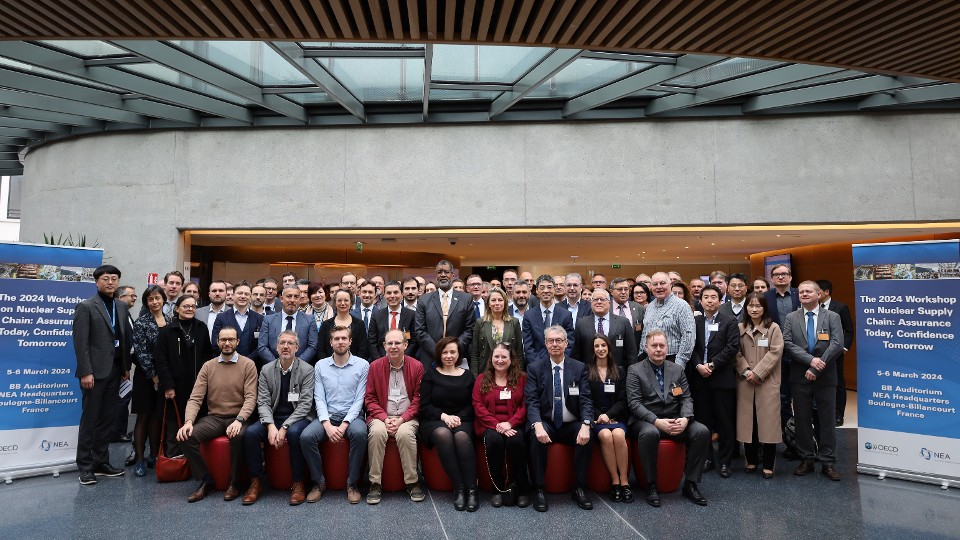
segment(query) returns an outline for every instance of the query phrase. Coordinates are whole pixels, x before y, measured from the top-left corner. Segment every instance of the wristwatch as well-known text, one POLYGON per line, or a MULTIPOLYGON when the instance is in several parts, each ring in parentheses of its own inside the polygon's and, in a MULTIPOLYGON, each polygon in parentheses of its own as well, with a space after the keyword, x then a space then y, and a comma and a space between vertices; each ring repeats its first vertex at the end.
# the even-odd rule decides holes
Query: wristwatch
POLYGON ((586 420, 586 419, 582 421, 583 425, 588 426, 592 426, 593 422, 590 420, 586 420))
POLYGON ((236 419, 236 421, 240 422, 241 424, 245 423, 246 419, 241 416, 238 416, 236 419))

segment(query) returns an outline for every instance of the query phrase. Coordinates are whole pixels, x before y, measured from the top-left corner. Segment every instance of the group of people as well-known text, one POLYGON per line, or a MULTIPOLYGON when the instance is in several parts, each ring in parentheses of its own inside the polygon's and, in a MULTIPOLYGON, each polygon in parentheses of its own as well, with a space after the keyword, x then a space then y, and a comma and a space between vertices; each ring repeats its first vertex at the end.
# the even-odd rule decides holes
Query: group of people
POLYGON ((698 278, 687 284, 673 271, 611 280, 594 273, 588 289, 579 274, 534 276, 509 270, 488 283, 475 274, 459 280, 450 261, 436 264, 435 291, 421 277, 387 283, 380 275, 364 280, 348 272, 334 285, 299 280, 291 273, 250 283, 213 280, 208 289, 209 305, 199 306, 199 297, 187 293, 181 273, 171 272, 143 292, 141 314, 134 318, 119 296, 133 288, 119 285, 120 270, 106 264, 93 273, 99 294, 81 303, 75 312, 74 341, 84 402, 77 459, 81 484, 96 484, 96 477, 123 475, 107 460, 106 411, 133 364, 134 454, 127 463, 142 477, 164 445, 179 445, 199 486, 187 500, 200 501, 215 489, 199 444, 224 435, 230 439, 232 476, 224 498, 254 505, 264 489, 264 446, 288 446, 293 480, 289 504, 319 501, 326 490, 321 443, 348 443, 347 500, 359 504, 364 459, 369 462, 367 503, 381 502, 384 453, 389 439, 396 441, 408 494, 416 502, 425 498, 418 476, 418 442, 435 451, 455 489, 454 507, 473 512, 479 507, 478 474, 489 474, 494 487, 491 505, 548 508, 544 489, 549 444, 574 445, 574 501, 583 509, 593 508, 585 487, 592 449, 597 444, 609 474, 611 500, 632 502, 627 440, 635 440, 647 482, 646 503, 660 507, 656 465, 660 438, 673 439, 688 445, 682 494, 700 506, 708 503, 698 487, 704 472, 716 468, 727 479, 743 442, 744 472, 773 477, 777 443, 784 442, 783 430, 793 424, 786 455, 802 460, 794 474, 809 474, 819 459, 824 475, 836 481, 835 426, 843 420, 837 400, 841 357, 853 338, 849 309, 830 298, 831 283, 806 281, 793 289, 788 265, 772 269, 773 287, 766 291, 742 274, 713 273, 708 284, 698 278), (184 421, 169 441, 160 440, 161 425, 170 421, 167 404, 184 421), (245 462, 250 474, 250 486, 239 486, 237 472, 245 462), (477 464, 475 445, 482 445, 485 462, 477 464))

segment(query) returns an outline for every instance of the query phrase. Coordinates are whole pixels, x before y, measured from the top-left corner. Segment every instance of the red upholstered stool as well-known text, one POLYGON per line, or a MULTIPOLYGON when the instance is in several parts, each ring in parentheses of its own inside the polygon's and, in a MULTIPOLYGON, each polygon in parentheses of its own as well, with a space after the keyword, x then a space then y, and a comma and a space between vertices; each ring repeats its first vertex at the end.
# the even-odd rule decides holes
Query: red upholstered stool
POLYGON ((548 444, 547 459, 547 467, 545 473, 545 486, 544 488, 546 493, 564 493, 572 491, 574 484, 574 473, 573 469, 574 447, 571 445, 556 443, 548 444))
MULTIPOLYGON (((662 493, 672 492, 679 489, 684 473, 686 454, 686 445, 667 439, 661 439, 659 442, 657 468, 657 488, 662 493)), ((642 462, 638 452, 635 440, 630 440, 630 448, 635 474, 641 487, 646 488, 647 482, 643 470, 642 462)))
POLYGON ((596 492, 603 493, 609 492, 611 481, 610 474, 603 460, 599 442, 593 443, 592 455, 590 465, 588 470, 587 483, 588 488, 596 492))
MULTIPOLYGON (((220 436, 208 442, 201 443, 200 447, 201 453, 217 490, 226 490, 229 485, 231 469, 230 456, 230 444, 229 439, 225 436, 220 436)), ((243 485, 248 481, 249 473, 247 472, 245 464, 242 464, 239 476, 237 480, 239 485, 243 485)))
POLYGON ((349 441, 345 438, 335 443, 328 438, 323 441, 320 448, 323 467, 324 478, 328 489, 337 490, 345 490, 347 486, 349 463, 349 441))
POLYGON ((423 475, 427 486, 430 490, 437 491, 453 491, 453 485, 443 467, 436 448, 429 448, 423 444, 419 445, 423 475))
MULTIPOLYGON (((291 488, 293 482, 289 451, 290 453, 289 443, 283 445, 278 449, 265 442, 265 465, 268 482, 271 487, 278 490, 287 490, 291 488)), ((306 470, 306 476, 305 481, 309 481, 309 470, 306 470)))
MULTIPOLYGON (((488 492, 493 492, 493 484, 488 469, 486 458, 486 454, 482 436, 477 438, 477 444, 475 444, 475 450, 477 471, 478 485, 481 490, 488 492)), ((506 486, 501 486, 499 487, 503 488, 506 486)))
POLYGON ((389 437, 386 445, 381 482, 383 492, 391 492, 402 491, 406 488, 399 451, 394 437, 389 437))

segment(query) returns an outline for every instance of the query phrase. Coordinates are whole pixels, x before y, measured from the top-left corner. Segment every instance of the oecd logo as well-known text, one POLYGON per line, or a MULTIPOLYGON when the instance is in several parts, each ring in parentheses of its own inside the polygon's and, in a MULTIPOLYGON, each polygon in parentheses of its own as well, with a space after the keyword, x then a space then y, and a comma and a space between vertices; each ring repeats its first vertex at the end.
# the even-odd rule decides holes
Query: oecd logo
POLYGON ((866 442, 864 446, 866 450, 871 451, 891 453, 898 453, 899 451, 898 447, 889 445, 881 444, 874 444, 870 442, 866 442))
POLYGON ((870 442, 866 442, 864 446, 866 450, 872 450, 873 448, 873 444, 870 442))
POLYGON ((927 460, 931 460, 932 455, 931 451, 926 448, 922 448, 920 451, 920 455, 923 459, 927 460))

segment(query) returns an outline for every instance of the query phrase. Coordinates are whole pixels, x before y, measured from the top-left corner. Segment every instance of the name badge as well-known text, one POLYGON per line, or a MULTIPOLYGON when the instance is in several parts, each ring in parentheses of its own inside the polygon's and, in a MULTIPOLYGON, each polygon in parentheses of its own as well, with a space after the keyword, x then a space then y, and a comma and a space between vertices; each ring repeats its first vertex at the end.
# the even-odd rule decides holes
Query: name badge
POLYGON ((260 332, 258 331, 254 331, 254 338, 257 339, 259 338, 260 332))
POLYGON ((297 392, 288 392, 288 398, 287 396, 288 402, 294 403, 292 402, 298 402, 300 398, 300 394, 297 392))
POLYGON ((114 342, 114 348, 118 348, 120 345, 120 341, 117 339, 115 339, 114 342))
POLYGON ((825 341, 830 339, 830 337, 829 333, 823 332, 819 333, 818 334, 816 339, 821 340, 825 341))
POLYGON ((758 340, 758 346, 761 347, 768 347, 769 345, 769 340, 767 339, 762 339, 758 340))
POLYGON ((642 323, 637 322, 639 323, 635 324, 635 331, 638 332, 642 332, 643 327, 642 323))
POLYGON ((708 324, 708 330, 712 332, 718 331, 719 330, 719 326, 718 323, 708 324))
POLYGON ((409 331, 405 331, 404 333, 405 339, 409 341, 411 338, 411 334, 409 331))
POLYGON ((579 387, 574 386, 569 388, 569 395, 572 396, 579 396, 579 387))
POLYGON ((609 383, 604 385, 604 392, 607 393, 614 393, 615 391, 615 385, 613 384, 609 384, 609 383))
POLYGON ((618 347, 623 347, 624 343, 624 340, 622 339, 617 339, 615 342, 615 346, 618 347))
POLYGON ((400 389, 391 389, 389 393, 389 398, 392 400, 397 400, 400 398, 401 394, 399 390, 400 389))
POLYGON ((675 385, 671 387, 671 393, 674 397, 678 397, 682 395, 683 393, 682 388, 678 386, 675 385))
POLYGON ((500 391, 499 398, 501 400, 510 400, 512 396, 511 391, 510 389, 504 389, 500 391))

